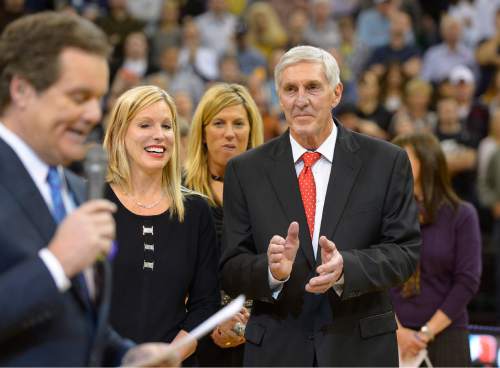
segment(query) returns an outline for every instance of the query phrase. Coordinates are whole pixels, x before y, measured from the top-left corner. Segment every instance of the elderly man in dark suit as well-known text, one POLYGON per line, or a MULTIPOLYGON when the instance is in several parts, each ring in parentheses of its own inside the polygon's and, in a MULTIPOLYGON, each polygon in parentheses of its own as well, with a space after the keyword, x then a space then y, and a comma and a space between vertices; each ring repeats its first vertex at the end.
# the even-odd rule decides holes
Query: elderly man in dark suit
POLYGON ((337 63, 331 55, 323 50, 308 46, 299 46, 288 51, 281 59, 275 70, 275 78, 281 106, 290 130, 273 141, 233 159, 226 170, 224 194, 225 227, 224 234, 224 252, 221 265, 223 289, 233 295, 243 293, 254 301, 251 317, 246 327, 244 364, 251 366, 398 366, 395 318, 387 290, 407 279, 415 270, 421 241, 416 206, 413 197, 411 166, 405 152, 391 144, 349 131, 331 116, 331 110, 340 102, 342 91, 337 63))
POLYGON ((108 81, 107 57, 109 49, 105 36, 97 27, 81 18, 54 13, 41 13, 17 20, 6 28, 0 39, 0 334, 0 365, 15 366, 74 366, 120 364, 124 357, 126 363, 133 364, 133 360, 165 350, 166 344, 156 344, 133 347, 133 343, 121 338, 107 326, 109 287, 105 282, 108 265, 104 260, 96 262, 110 251, 115 229, 112 213, 116 207, 106 200, 92 200, 78 207, 85 199, 83 181, 62 168, 73 161, 82 159, 86 152, 86 137, 101 118, 100 101, 107 89, 108 81))

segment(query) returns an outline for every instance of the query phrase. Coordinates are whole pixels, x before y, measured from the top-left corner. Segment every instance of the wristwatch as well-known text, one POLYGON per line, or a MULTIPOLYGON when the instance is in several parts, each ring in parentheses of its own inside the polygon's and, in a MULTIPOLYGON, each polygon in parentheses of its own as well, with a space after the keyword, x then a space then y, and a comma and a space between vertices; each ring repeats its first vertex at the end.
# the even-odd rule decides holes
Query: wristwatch
POLYGON ((427 324, 425 324, 420 328, 420 332, 427 336, 427 337, 431 342, 434 338, 434 335, 427 324))

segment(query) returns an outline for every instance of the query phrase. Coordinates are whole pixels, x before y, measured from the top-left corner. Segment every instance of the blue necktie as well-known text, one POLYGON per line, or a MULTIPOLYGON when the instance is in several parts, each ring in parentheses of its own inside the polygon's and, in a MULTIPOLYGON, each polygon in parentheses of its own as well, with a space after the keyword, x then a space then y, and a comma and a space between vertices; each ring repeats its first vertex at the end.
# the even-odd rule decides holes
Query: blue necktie
MULTIPOLYGON (((47 181, 49 185, 53 207, 52 212, 55 220, 59 225, 63 220, 67 213, 64 204, 62 194, 62 181, 56 166, 50 166, 47 177, 47 181)), ((79 273, 76 277, 77 282, 80 288, 84 293, 87 300, 86 301, 90 303, 90 300, 83 273, 79 273)))
POLYGON ((58 224, 62 222, 66 215, 66 211, 63 200, 62 195, 62 182, 58 171, 56 167, 50 165, 48 174, 47 179, 50 189, 52 202, 53 206, 53 210, 52 210, 54 218, 58 224))

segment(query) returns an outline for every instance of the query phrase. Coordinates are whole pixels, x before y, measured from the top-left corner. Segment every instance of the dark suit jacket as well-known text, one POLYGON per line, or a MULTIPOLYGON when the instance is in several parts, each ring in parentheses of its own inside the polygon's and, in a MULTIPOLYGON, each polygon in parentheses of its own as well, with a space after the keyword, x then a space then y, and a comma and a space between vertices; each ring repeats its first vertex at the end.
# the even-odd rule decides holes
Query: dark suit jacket
MULTIPOLYGON (((47 246, 56 231, 56 224, 42 196, 23 165, 14 152, 4 141, 0 139, 0 330, 0 366, 73 366, 119 364, 121 357, 131 343, 123 340, 106 325, 109 293, 109 285, 103 285, 97 301, 98 307, 91 306, 73 281, 73 287, 63 293, 59 292, 49 271, 38 255, 40 249, 47 246)), ((66 176, 71 191, 80 202, 84 197, 84 186, 82 180, 67 171, 66 176)), ((103 278, 109 278, 109 265, 102 261, 95 272, 103 278)))
POLYGON ((397 327, 388 292, 389 288, 402 282, 414 272, 421 242, 416 207, 413 197, 413 184, 410 163, 404 151, 394 145, 346 130, 337 122, 338 134, 319 233, 334 241, 344 260, 344 287, 340 298, 332 289, 321 295, 308 294, 304 288, 309 279, 313 276, 316 266, 294 165, 288 132, 258 148, 247 152, 229 162, 225 174, 224 201, 225 220, 224 239, 224 252, 221 263, 223 289, 233 296, 243 293, 254 301, 251 317, 247 326, 244 365, 257 366, 311 366, 315 359, 318 366, 371 366, 375 365, 394 366, 398 364, 395 331, 397 327), (291 221, 299 221, 300 245, 290 278, 285 284, 277 300, 273 299, 268 282, 268 265, 266 252, 272 235, 285 236, 291 221))

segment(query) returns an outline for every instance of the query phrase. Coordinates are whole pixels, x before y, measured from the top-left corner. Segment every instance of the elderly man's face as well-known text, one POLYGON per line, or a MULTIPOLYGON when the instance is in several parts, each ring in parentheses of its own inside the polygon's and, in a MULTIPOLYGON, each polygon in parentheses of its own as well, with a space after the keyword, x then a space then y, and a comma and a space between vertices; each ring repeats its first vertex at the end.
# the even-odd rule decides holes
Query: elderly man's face
POLYGON ((331 86, 326 78, 322 64, 310 62, 299 62, 284 69, 282 73, 278 91, 281 107, 284 113, 292 135, 300 144, 306 148, 316 149, 330 134, 333 121, 331 111, 340 101, 342 90, 342 85, 340 82, 335 88, 331 86))

